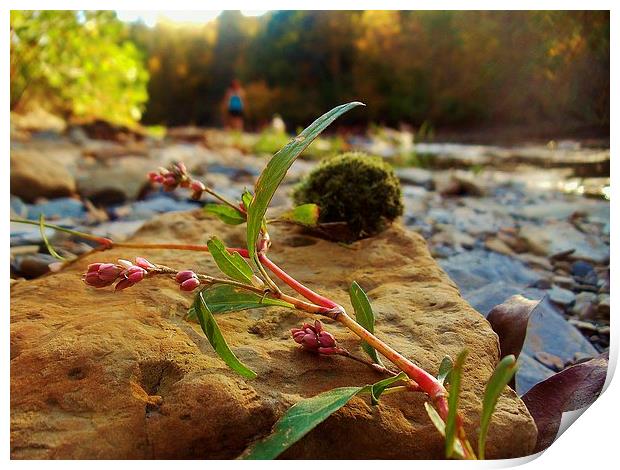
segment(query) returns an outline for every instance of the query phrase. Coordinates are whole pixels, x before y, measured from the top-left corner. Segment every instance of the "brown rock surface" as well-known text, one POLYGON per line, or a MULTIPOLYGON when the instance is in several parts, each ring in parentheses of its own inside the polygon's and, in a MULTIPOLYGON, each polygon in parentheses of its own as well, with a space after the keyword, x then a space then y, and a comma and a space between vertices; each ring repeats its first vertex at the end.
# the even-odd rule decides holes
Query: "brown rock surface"
MULTIPOLYGON (((248 382, 231 371, 217 358, 197 325, 181 319, 192 299, 168 279, 152 279, 115 295, 110 289, 97 290, 84 286, 79 277, 89 262, 146 255, 156 263, 214 273, 215 267, 208 254, 154 250, 147 252, 120 248, 87 256, 61 272, 34 280, 11 285, 11 456, 16 459, 49 458, 235 458, 254 440, 267 434, 278 417, 297 400, 336 387, 371 383, 381 378, 365 367, 341 357, 318 357, 297 348, 288 331, 310 317, 302 312, 276 308, 245 311, 218 316, 219 325, 239 358, 257 372, 259 377, 248 382)), ((430 256, 421 236, 395 226, 377 237, 358 242, 348 248, 300 234, 291 228, 274 227, 272 258, 301 280, 351 309, 346 290, 355 279, 367 290, 377 312, 377 333, 394 347, 435 374, 445 353, 454 357, 466 346, 470 351, 463 380, 462 409, 469 435, 474 443, 484 385, 498 359, 498 342, 488 323, 462 299, 454 285, 430 256)), ((283 455, 289 458, 442 458, 443 442, 424 411, 422 394, 396 394, 385 397, 377 407, 370 407, 368 397, 356 398, 283 455)), ((517 457, 531 453, 536 440, 536 428, 524 405, 511 390, 502 396, 492 422, 487 454, 489 458, 517 457)), ((227 227, 198 213, 165 215, 147 224, 133 240, 145 242, 204 242, 211 233, 221 236, 229 246, 244 244, 244 227, 227 227)), ((356 337, 335 323, 328 326, 345 347, 360 352, 356 337)))
POLYGON ((12 150, 10 160, 10 193, 30 202, 40 197, 49 198, 67 196, 72 195, 76 190, 75 180, 71 174, 65 167, 65 162, 46 153, 32 150, 25 151, 17 150, 12 150))

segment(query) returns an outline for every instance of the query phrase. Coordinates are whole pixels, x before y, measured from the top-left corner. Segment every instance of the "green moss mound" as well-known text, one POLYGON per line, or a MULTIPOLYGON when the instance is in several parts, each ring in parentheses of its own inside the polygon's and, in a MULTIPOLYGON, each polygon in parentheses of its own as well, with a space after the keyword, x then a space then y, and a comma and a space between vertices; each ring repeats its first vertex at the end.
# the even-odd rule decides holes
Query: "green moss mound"
POLYGON ((385 229, 393 220, 402 215, 403 209, 400 184, 391 166, 378 157, 371 156, 361 153, 350 152, 323 161, 294 189, 293 198, 296 204, 314 203, 320 207, 320 222, 346 222, 354 238, 359 239, 374 235, 385 229))

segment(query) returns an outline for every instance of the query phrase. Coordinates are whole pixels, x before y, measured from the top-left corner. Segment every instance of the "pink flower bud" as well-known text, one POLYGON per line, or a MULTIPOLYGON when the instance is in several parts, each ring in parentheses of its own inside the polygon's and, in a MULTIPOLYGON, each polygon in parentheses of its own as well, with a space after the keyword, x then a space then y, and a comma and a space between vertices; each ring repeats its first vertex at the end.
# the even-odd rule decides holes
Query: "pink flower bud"
POLYGON ((107 281, 113 281, 121 274, 122 268, 114 264, 109 263, 105 263, 100 266, 98 270, 98 274, 100 279, 107 281))
POLYGON ((329 348, 331 347, 335 347, 336 343, 334 336, 330 333, 326 331, 321 331, 318 336, 318 341, 321 347, 329 348))
POLYGON ((177 183, 176 179, 174 176, 170 175, 165 177, 163 182, 164 186, 169 187, 171 188, 176 187, 177 183))
POLYGON ((136 265, 142 268, 147 270, 154 269, 157 267, 144 258, 140 257, 136 257, 135 262, 136 265))
POLYGON ((128 280, 133 284, 134 284, 143 280, 147 272, 143 269, 137 266, 134 266, 126 271, 124 274, 127 280, 128 280))
POLYGON ((149 172, 148 175, 149 180, 154 183, 162 183, 163 181, 163 177, 159 174, 155 172, 149 172))
POLYGON ((180 289, 183 291, 192 291, 197 288, 200 284, 200 282, 197 278, 193 277, 188 279, 180 284, 180 289))
POLYGON ((118 259, 118 264, 127 269, 131 268, 133 265, 133 263, 127 260, 123 259, 118 259))
POLYGON ((318 320, 316 320, 313 326, 305 322, 301 328, 295 328, 291 329, 291 333, 295 342, 301 344, 305 349, 317 352, 323 354, 339 354, 339 349, 335 337, 330 333, 324 330, 323 324, 318 320))
POLYGON ((302 339, 301 343, 303 347, 304 347, 311 350, 315 350, 319 347, 319 343, 317 338, 315 334, 306 334, 302 339))
POLYGON ((193 180, 190 184, 190 188, 195 192, 197 193, 202 192, 206 189, 204 184, 203 183, 199 181, 193 180))
POLYGON ((183 175, 187 173, 187 170, 185 164, 182 162, 177 162, 173 167, 179 174, 183 175))
POLYGON ((192 271, 190 270, 187 270, 183 271, 179 271, 175 277, 176 282, 181 283, 182 283, 192 278, 196 278, 196 274, 192 271))
POLYGON ((123 279, 117 283, 115 287, 115 291, 119 291, 125 289, 134 285, 129 279, 123 279))
POLYGON ((88 273, 93 272, 97 272, 99 268, 103 263, 92 263, 94 264, 89 264, 87 270, 88 273))

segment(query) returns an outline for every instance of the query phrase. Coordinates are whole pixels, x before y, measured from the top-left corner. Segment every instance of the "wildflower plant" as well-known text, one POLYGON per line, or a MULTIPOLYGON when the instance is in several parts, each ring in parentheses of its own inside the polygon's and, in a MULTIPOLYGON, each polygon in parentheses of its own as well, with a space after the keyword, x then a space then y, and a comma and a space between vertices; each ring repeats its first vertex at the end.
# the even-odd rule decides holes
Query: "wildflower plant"
MULTIPOLYGON (((441 363, 437 377, 418 366, 412 359, 405 357, 374 334, 375 315, 367 295, 355 281, 350 287, 350 297, 355 319, 342 306, 299 282, 269 258, 268 253, 272 244, 266 212, 274 194, 293 162, 325 128, 344 113, 363 104, 359 102, 350 102, 336 107, 319 118, 273 156, 260 176, 252 194, 246 190, 235 203, 191 177, 181 162, 148 174, 149 179, 169 192, 179 187, 190 188, 194 199, 199 199, 206 194, 218 200, 219 204, 207 204, 204 209, 226 223, 234 225, 246 224, 247 247, 227 247, 217 238, 213 238, 204 245, 176 244, 171 243, 149 244, 118 242, 45 223, 43 219, 39 222, 45 242, 49 247, 43 228, 49 227, 95 241, 104 249, 115 247, 185 250, 210 253, 222 273, 198 273, 179 267, 164 266, 140 257, 132 261, 100 262, 89 265, 83 279, 87 285, 96 288, 114 287, 115 291, 121 291, 157 276, 164 276, 177 283, 183 292, 194 292, 194 299, 187 318, 197 320, 216 353, 228 366, 247 379, 255 379, 256 373, 238 359, 228 345, 216 321, 216 314, 253 308, 283 307, 298 310, 314 316, 314 320, 291 330, 291 339, 306 350, 319 355, 339 355, 364 364, 383 377, 375 383, 351 387, 335 388, 298 402, 287 411, 275 425, 270 435, 249 447, 241 457, 247 459, 270 459, 278 456, 355 396, 368 395, 373 406, 378 403, 382 395, 402 393, 420 393, 426 396, 425 408, 432 423, 445 438, 445 457, 468 459, 484 458, 488 428, 498 397, 516 372, 515 355, 506 356, 501 360, 486 387, 480 421, 477 452, 468 440, 458 408, 461 377, 467 351, 463 351, 454 361, 447 356, 441 363), (338 322, 359 337, 366 357, 360 357, 343 348, 320 320, 321 316, 338 322), (281 290, 276 279, 292 288, 299 295, 291 296, 281 290), (383 360, 389 361, 391 366, 384 365, 383 360)), ((318 223, 319 208, 313 204, 303 204, 279 219, 307 226, 318 223)))

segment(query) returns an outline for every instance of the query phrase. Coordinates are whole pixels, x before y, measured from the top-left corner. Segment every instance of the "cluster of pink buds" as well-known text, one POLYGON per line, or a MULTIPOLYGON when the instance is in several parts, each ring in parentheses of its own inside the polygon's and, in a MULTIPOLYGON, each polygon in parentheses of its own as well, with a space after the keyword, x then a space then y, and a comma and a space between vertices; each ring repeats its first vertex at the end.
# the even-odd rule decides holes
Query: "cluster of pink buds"
POLYGON ((193 191, 192 198, 198 200, 206 189, 205 185, 201 182, 193 179, 188 175, 186 167, 182 162, 171 164, 168 169, 160 167, 157 172, 149 172, 148 176, 151 182, 162 185, 165 191, 171 191, 179 187, 189 188, 193 191))
POLYGON ((290 329, 294 340, 308 350, 322 354, 339 354, 341 349, 337 347, 337 344, 335 338, 332 334, 324 330, 322 323, 318 320, 316 320, 314 326, 307 323, 304 323, 301 328, 290 329))
POLYGON ((144 258, 137 257, 135 261, 135 264, 123 259, 118 260, 118 264, 108 263, 95 263, 89 265, 83 279, 86 284, 98 288, 106 287, 118 281, 115 287, 116 291, 130 287, 139 282, 146 277, 149 272, 157 269, 157 267, 144 258))
POLYGON ((180 284, 180 290, 189 292, 194 290, 200 285, 200 281, 197 276, 194 272, 189 270, 187 270, 178 272, 175 278, 176 282, 180 284))

